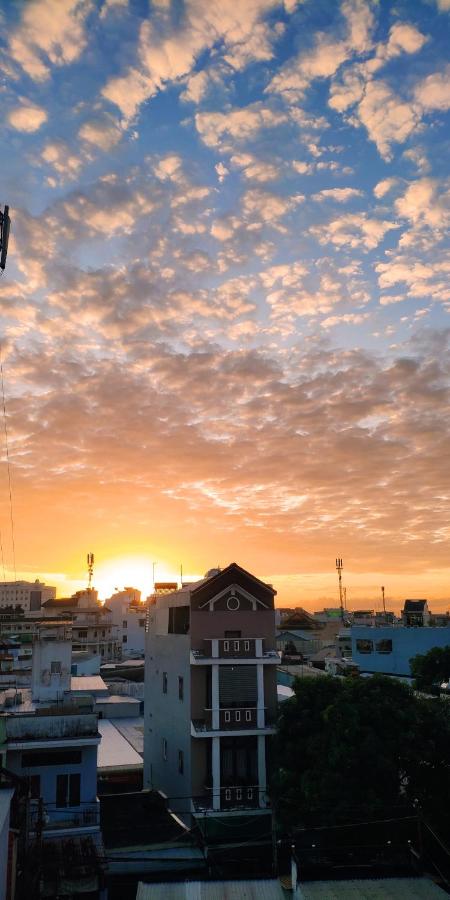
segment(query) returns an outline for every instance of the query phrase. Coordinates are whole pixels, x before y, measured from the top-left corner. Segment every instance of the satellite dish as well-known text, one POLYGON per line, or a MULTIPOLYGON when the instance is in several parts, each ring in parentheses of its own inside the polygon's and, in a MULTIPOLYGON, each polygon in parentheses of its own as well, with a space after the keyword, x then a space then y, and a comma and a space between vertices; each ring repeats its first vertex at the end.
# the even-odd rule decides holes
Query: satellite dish
POLYGON ((8 246, 10 227, 11 221, 9 215, 9 206, 5 205, 3 214, 0 209, 0 267, 3 271, 5 269, 8 246))

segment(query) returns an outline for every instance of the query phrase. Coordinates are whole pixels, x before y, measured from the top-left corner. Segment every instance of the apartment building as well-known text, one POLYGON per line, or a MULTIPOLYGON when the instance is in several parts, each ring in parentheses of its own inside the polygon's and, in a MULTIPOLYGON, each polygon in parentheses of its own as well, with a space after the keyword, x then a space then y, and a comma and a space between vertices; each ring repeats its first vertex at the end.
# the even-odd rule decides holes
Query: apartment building
POLYGON ((113 624, 117 627, 117 638, 122 650, 122 658, 144 656, 145 646, 146 604, 141 601, 141 591, 131 587, 125 587, 122 591, 118 591, 105 601, 105 606, 111 611, 113 624))
POLYGON ((77 592, 69 598, 52 599, 43 604, 42 611, 45 617, 66 617, 72 620, 72 643, 74 652, 83 651, 100 655, 102 662, 113 661, 121 658, 121 644, 118 638, 117 627, 113 621, 111 612, 108 607, 99 602, 97 591, 92 588, 77 592))
POLYGON ((56 587, 49 586, 37 579, 33 582, 23 581, 13 581, 9 582, 3 581, 0 585, 0 609, 21 607, 26 615, 39 613, 43 603, 56 597, 56 587))
POLYGON ((223 570, 213 570, 202 580, 166 595, 155 596, 150 607, 146 652, 144 756, 144 780, 147 786, 161 790, 168 796, 170 805, 189 825, 194 819, 203 831, 231 816, 235 825, 242 816, 262 817, 270 815, 267 787, 267 743, 274 731, 277 698, 276 666, 279 661, 275 640, 274 588, 233 563, 223 570))

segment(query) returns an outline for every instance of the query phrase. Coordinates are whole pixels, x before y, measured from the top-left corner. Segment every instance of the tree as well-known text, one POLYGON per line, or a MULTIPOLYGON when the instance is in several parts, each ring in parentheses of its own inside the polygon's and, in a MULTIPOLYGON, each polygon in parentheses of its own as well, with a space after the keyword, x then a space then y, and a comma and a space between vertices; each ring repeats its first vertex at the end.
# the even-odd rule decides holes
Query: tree
POLYGON ((275 747, 275 761, 272 791, 276 810, 283 825, 331 824, 386 817, 392 813, 401 815, 401 809, 411 811, 413 802, 418 800, 422 808, 436 823, 446 818, 450 783, 450 704, 444 701, 417 698, 409 686, 395 679, 375 675, 371 679, 302 678, 294 682, 294 696, 282 705, 275 747))
POLYGON ((450 646, 434 647, 424 654, 417 655, 410 660, 410 664, 411 672, 414 678, 414 685, 417 690, 422 690, 428 692, 436 691, 437 686, 450 679, 450 646))

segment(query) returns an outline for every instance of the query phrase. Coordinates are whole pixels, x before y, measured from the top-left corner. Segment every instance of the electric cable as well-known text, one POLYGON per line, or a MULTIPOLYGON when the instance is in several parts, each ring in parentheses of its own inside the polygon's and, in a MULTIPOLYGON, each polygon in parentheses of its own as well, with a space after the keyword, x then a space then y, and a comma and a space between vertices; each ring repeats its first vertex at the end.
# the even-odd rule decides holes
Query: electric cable
POLYGON ((7 467, 10 511, 11 535, 13 561, 14 581, 17 581, 15 546, 14 517, 13 512, 12 489, 11 470, 9 450, 6 405, 4 381, 3 361, 2 354, 2 347, 0 343, 0 375, 2 398, 4 434, 5 450, 7 467))

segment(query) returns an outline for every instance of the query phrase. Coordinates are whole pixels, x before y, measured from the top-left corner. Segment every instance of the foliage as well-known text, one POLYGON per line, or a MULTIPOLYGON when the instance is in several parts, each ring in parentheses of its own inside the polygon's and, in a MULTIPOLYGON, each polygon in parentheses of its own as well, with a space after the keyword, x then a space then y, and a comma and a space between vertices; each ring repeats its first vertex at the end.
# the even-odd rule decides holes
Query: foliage
POLYGON ((414 678, 414 685, 417 690, 432 691, 435 687, 444 681, 448 681, 450 677, 450 646, 436 647, 430 649, 427 653, 417 655, 410 660, 410 664, 411 672, 414 678))
POLYGON ((275 760, 272 795, 280 821, 285 825, 330 824, 385 817, 392 812, 401 815, 401 809, 410 811, 417 800, 435 822, 447 818, 446 802, 450 789, 450 702, 418 698, 408 685, 391 678, 375 676, 369 679, 305 678, 295 680, 293 697, 282 705, 275 747, 275 760))

